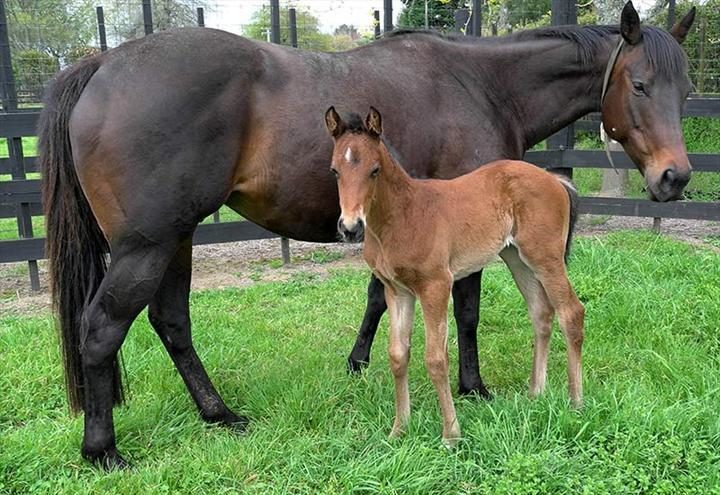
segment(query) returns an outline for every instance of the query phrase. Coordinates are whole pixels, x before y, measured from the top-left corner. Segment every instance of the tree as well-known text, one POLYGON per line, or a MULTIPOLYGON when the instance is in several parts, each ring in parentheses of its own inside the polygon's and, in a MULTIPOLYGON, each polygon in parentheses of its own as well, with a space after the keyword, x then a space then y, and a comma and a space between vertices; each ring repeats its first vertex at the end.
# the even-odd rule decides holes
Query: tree
MULTIPOLYGON (((333 51, 333 37, 328 34, 321 33, 319 29, 319 21, 306 7, 296 7, 296 14, 298 41, 299 47, 320 51, 333 51)), ((243 34, 247 37, 260 40, 268 40, 271 27, 270 6, 264 6, 254 13, 250 23, 243 28, 243 34)), ((281 44, 290 45, 289 20, 289 7, 285 6, 280 8, 280 36, 281 44)))
POLYGON ((425 27, 425 8, 427 3, 427 14, 428 28, 443 30, 452 30, 455 26, 454 14, 455 10, 468 7, 468 0, 404 0, 404 6, 398 17, 398 24, 400 27, 421 28, 425 27))
POLYGON ((36 52, 42 52, 53 57, 58 64, 62 63, 69 52, 81 46, 87 46, 94 38, 96 26, 93 2, 89 0, 68 0, 60 2, 56 0, 6 0, 11 49, 16 53, 27 52, 29 59, 39 60, 36 52))
MULTIPOLYGON (((135 8, 128 9, 127 0, 114 0, 106 2, 108 14, 107 18, 112 19, 110 36, 115 38, 118 43, 128 40, 142 37, 145 33, 144 20, 140 0, 135 2, 135 8)), ((152 0, 151 5, 154 31, 160 31, 180 27, 197 25, 197 21, 194 0, 152 0)))

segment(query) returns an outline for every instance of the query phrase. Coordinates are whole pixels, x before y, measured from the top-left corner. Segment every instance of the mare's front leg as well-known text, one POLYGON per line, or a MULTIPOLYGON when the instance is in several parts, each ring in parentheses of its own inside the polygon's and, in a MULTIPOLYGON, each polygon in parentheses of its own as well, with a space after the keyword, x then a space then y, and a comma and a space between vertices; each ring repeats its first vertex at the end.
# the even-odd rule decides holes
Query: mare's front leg
POLYGON ((479 307, 482 271, 480 271, 455 282, 452 289, 452 295, 454 303, 454 316, 456 321, 458 333, 459 365, 459 394, 464 395, 476 394, 485 399, 492 399, 491 395, 483 383, 479 370, 477 339, 477 331, 479 319, 479 307))
POLYGON ((187 238, 181 245, 168 267, 160 285, 149 306, 148 317, 185 383, 200 412, 201 417, 208 423, 218 423, 242 430, 247 424, 247 418, 235 414, 225 404, 213 385, 193 346, 191 335, 191 323, 189 309, 189 297, 192 266, 192 245, 191 238, 187 238))
POLYGON ((450 448, 454 446, 460 438, 461 434, 450 389, 448 367, 449 367, 448 350, 447 308, 450 295, 452 281, 448 273, 447 279, 437 279, 427 284, 418 295, 422 306, 425 325, 425 360, 428 373, 435 387, 439 400, 443 418, 443 428, 442 439, 444 444, 450 448))
POLYGON ((390 364, 395 383, 395 402, 396 414, 390 437, 396 437, 403 433, 410 416, 410 404, 408 382, 408 366, 410 355, 411 336, 414 318, 415 298, 412 294, 404 291, 396 291, 391 288, 385 287, 385 298, 389 307, 390 321, 390 335, 388 351, 390 364))
POLYGON ((378 328, 379 322, 383 314, 387 308, 383 283, 373 274, 368 287, 368 299, 365 314, 353 348, 347 360, 349 373, 358 373, 369 364, 371 347, 378 328))

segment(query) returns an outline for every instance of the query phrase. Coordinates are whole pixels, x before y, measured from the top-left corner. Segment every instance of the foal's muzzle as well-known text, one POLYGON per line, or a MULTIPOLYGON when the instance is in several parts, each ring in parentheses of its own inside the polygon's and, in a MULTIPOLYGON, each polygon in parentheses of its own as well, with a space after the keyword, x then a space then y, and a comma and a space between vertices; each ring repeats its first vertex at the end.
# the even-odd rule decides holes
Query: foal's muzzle
POLYGON ((352 243, 364 241, 364 223, 362 219, 358 219, 351 225, 346 225, 342 217, 338 221, 338 231, 343 241, 352 243))

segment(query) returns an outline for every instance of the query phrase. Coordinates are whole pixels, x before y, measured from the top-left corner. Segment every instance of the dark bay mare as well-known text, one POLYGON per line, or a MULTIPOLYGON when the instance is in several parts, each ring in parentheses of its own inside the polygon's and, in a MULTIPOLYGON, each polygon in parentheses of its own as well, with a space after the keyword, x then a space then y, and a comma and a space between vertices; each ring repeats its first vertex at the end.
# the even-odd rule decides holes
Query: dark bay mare
MULTIPOLYGON (((225 203, 252 221, 279 234, 300 240, 331 242, 337 240, 338 198, 336 183, 327 168, 332 149, 321 115, 331 102, 343 101, 349 108, 365 108, 370 102, 388 116, 386 141, 397 150, 412 177, 454 178, 496 158, 521 158, 524 150, 590 111, 600 110, 602 77, 614 48, 624 38, 602 106, 603 120, 612 137, 622 143, 645 177, 652 198, 663 201, 678 197, 689 179, 690 169, 680 128, 681 107, 690 89, 685 57, 679 45, 693 21, 690 14, 669 33, 641 25, 630 3, 622 13, 621 27, 560 27, 527 32, 500 39, 444 38, 436 35, 402 33, 345 53, 312 53, 246 39, 204 27, 158 33, 82 61, 59 74, 49 89, 38 132, 53 297, 58 316, 71 409, 86 413, 82 455, 109 468, 126 465, 116 448, 112 407, 123 398, 117 355, 131 324, 143 308, 149 307, 149 318, 206 421, 244 428, 247 419, 230 412, 213 386, 192 345, 188 300, 191 272, 191 238, 198 223, 225 203), (106 267, 105 251, 110 249, 112 262, 106 267)), ((453 290, 461 351, 461 389, 484 392, 477 365, 476 332, 480 276, 476 273, 456 283, 453 290)), ((382 285, 373 280, 361 340, 372 334, 385 307, 382 285)))

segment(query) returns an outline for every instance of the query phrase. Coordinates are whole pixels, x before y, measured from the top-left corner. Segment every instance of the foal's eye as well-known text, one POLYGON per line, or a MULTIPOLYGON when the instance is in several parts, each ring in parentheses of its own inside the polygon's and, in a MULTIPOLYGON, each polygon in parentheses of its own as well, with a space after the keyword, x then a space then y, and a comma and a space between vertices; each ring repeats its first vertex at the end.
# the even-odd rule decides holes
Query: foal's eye
POLYGON ((639 81, 633 81, 632 83, 634 91, 635 92, 644 95, 646 95, 645 87, 643 83, 639 81))
POLYGON ((339 173, 337 169, 333 168, 331 168, 332 173, 333 173, 336 178, 339 178, 339 173))
POLYGON ((371 171, 370 176, 371 178, 375 178, 379 175, 380 169, 378 166, 371 171))

